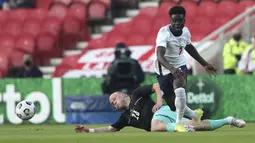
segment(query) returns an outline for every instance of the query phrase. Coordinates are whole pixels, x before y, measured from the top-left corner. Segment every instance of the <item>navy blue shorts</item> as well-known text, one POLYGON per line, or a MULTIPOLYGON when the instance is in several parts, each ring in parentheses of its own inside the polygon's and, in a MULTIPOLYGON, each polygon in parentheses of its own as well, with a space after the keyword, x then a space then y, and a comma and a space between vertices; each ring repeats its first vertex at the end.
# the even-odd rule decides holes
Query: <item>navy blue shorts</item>
MULTIPOLYGON (((167 75, 157 75, 157 79, 160 86, 161 91, 163 91, 163 98, 166 98, 170 96, 174 96, 175 95, 173 85, 174 78, 172 74, 170 73, 167 75)), ((186 82, 187 80, 187 71, 188 73, 186 65, 185 65, 180 67, 183 72, 185 76, 186 82)))

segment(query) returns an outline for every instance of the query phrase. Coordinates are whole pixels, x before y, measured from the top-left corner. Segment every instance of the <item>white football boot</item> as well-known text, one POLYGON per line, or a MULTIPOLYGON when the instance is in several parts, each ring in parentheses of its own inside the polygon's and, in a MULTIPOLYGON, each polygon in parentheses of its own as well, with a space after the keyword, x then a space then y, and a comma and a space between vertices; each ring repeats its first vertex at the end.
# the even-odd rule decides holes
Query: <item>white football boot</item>
POLYGON ((241 128, 245 127, 246 123, 244 120, 235 118, 233 117, 227 117, 228 122, 229 120, 230 125, 240 128, 241 128))

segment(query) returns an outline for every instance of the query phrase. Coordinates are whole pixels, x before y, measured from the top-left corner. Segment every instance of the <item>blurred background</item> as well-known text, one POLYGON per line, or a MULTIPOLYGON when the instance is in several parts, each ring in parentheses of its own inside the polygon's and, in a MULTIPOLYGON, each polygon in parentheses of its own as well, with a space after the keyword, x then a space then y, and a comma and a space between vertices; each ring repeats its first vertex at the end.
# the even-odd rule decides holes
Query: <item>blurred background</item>
POLYGON ((193 108, 202 108, 206 111, 204 118, 222 118, 231 114, 249 121, 255 121, 255 111, 248 110, 255 108, 255 90, 253 86, 255 82, 255 53, 254 49, 255 43, 255 0, 0 0, 1 7, 0 16, 0 93, 0 124, 6 123, 21 124, 21 120, 16 117, 14 113, 15 103, 24 99, 29 99, 35 102, 38 108, 36 119, 29 121, 36 124, 49 122, 74 124, 81 123, 97 124, 102 123, 110 123, 116 120, 119 115, 108 102, 108 95, 115 91, 122 91, 129 94, 138 86, 156 82, 156 76, 154 72, 153 65, 155 42, 158 30, 170 22, 168 12, 173 5, 180 5, 186 8, 186 25, 191 32, 192 41, 201 55, 218 69, 218 76, 214 78, 207 77, 203 68, 185 52, 189 74, 187 89, 187 102, 193 108))

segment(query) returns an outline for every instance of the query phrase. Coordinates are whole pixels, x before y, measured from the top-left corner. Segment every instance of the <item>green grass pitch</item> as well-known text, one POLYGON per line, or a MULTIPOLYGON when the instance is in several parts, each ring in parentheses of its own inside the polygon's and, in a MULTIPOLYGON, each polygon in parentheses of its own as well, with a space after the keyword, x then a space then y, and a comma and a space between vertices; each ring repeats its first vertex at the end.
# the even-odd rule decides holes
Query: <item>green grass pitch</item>
MULTIPOLYGON (((236 128, 228 126, 222 128, 215 131, 205 132, 179 133, 153 133, 135 129, 133 128, 124 128, 121 132, 111 133, 87 133, 78 134, 74 132, 74 125, 0 125, 0 143, 94 143, 157 143, 255 143, 255 123, 248 123, 246 127, 241 129, 236 128)), ((98 127, 103 125, 91 125, 88 127, 98 127)))

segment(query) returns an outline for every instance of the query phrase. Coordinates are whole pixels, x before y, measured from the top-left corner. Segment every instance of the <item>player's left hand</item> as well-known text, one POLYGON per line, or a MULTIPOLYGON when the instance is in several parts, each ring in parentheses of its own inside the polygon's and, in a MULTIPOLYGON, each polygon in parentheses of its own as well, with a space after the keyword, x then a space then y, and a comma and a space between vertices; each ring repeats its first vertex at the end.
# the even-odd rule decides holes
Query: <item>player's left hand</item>
POLYGON ((207 63, 204 67, 207 72, 208 73, 213 76, 216 76, 216 73, 217 69, 213 66, 211 64, 207 63))
POLYGON ((90 132, 89 131, 88 127, 80 125, 76 125, 75 129, 76 133, 86 132, 90 132))
POLYGON ((157 103, 153 106, 152 111, 154 114, 162 105, 162 103, 157 103))

